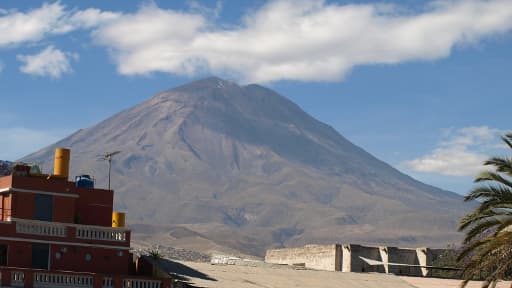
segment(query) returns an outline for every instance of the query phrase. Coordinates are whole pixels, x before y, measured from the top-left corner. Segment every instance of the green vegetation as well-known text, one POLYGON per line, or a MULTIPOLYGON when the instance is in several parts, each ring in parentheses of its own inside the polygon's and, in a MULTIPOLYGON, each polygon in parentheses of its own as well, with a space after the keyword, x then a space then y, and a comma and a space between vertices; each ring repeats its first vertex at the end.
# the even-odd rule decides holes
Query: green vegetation
POLYGON ((163 258, 163 256, 158 245, 155 247, 149 248, 147 251, 147 255, 149 256, 152 261, 152 276, 155 277, 165 277, 166 275, 160 271, 159 267, 160 263, 163 258))
MULTIPOLYGON (((495 287, 498 280, 511 279, 512 273, 512 158, 504 157, 494 157, 487 160, 484 164, 492 167, 494 171, 486 171, 481 173, 476 177, 475 182, 482 184, 473 190, 465 197, 465 201, 479 200, 479 206, 461 220, 458 231, 465 231, 464 246, 458 258, 463 267, 462 274, 463 280, 462 287, 466 286, 467 282, 473 279, 485 279, 484 287, 495 287)), ((508 147, 512 149, 512 133, 505 135, 502 139, 508 147)))
MULTIPOLYGON (((460 268, 459 264, 457 260, 459 252, 455 244, 448 244, 445 251, 432 260, 432 266, 438 267, 451 268, 460 268)), ((455 270, 439 269, 433 269, 431 273, 431 277, 441 278, 445 278, 454 279, 459 277, 459 271, 455 270)))

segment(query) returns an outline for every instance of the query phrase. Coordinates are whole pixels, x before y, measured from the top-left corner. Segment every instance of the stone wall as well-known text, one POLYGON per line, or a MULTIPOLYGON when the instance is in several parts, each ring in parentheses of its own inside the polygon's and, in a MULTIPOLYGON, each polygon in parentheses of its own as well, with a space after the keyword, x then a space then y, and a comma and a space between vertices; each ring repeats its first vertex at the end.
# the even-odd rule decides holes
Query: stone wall
POLYGON ((264 262, 276 264, 284 264, 300 266, 304 266, 305 268, 330 271, 341 271, 341 245, 337 244, 331 245, 307 245, 301 248, 291 248, 267 250, 264 262))

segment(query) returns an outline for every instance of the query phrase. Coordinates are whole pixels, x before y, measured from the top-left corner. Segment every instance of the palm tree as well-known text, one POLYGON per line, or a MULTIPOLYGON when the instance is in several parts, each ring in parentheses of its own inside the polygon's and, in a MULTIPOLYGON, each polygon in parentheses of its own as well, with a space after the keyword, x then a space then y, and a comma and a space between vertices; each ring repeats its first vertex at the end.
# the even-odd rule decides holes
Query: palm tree
POLYGON ((158 245, 155 247, 151 248, 147 250, 148 255, 151 260, 152 268, 152 276, 155 277, 160 277, 159 269, 160 263, 163 258, 163 256, 158 245))
MULTIPOLYGON (((479 200, 479 206, 460 220, 459 231, 465 231, 464 246, 458 258, 463 267, 462 273, 463 281, 461 287, 465 287, 469 280, 483 277, 485 281, 482 287, 495 287, 498 280, 511 279, 512 273, 512 158, 502 157, 493 157, 484 162, 484 165, 492 166, 494 171, 481 172, 474 181, 482 185, 474 189, 465 197, 465 201, 479 200)), ((512 132, 501 138, 508 147, 512 149, 512 132)))

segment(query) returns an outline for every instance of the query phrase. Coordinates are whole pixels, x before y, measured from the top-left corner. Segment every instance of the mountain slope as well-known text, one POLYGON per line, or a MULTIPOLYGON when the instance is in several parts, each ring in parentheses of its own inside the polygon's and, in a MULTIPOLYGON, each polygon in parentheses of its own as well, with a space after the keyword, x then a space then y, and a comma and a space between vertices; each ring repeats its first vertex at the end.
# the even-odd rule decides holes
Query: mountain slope
POLYGON ((44 167, 51 167, 53 148, 60 146, 72 148, 72 175, 86 172, 96 176, 98 185, 105 185, 106 163, 97 162, 95 156, 106 151, 121 150, 113 165, 112 186, 116 191, 116 208, 128 211, 128 221, 170 225, 183 225, 224 245, 255 254, 261 254, 265 248, 316 242, 346 242, 353 241, 370 243, 442 245, 459 239, 454 227, 464 210, 460 196, 419 182, 400 172, 351 143, 329 126, 314 119, 289 100, 266 88, 257 85, 239 86, 234 83, 217 78, 207 78, 161 93, 92 127, 79 131, 51 146, 27 156, 22 160, 42 163, 44 167))

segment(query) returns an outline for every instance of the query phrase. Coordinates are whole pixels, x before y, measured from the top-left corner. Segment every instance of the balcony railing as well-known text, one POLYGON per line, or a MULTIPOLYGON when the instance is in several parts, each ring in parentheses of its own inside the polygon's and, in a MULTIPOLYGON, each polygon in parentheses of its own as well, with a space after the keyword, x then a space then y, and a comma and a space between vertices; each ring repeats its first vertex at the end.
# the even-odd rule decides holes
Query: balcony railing
POLYGON ((126 231, 116 231, 112 229, 108 228, 99 228, 81 227, 77 227, 76 232, 76 238, 83 239, 99 240, 106 241, 118 241, 122 242, 126 241, 126 231))
POLYGON ((100 274, 62 271, 50 271, 0 266, 0 287, 15 287, 38 288, 93 288, 97 287, 106 288, 172 288, 170 279, 166 278, 153 278, 123 275, 109 276, 100 274))
POLYGON ((40 222, 30 222, 16 221, 16 232, 18 233, 36 235, 48 236, 57 237, 67 237, 67 229, 65 225, 61 224, 50 223, 40 222))
POLYGON ((51 222, 14 218, 9 220, 16 223, 16 233, 31 235, 65 238, 71 238, 89 240, 116 242, 127 242, 129 238, 129 230, 121 228, 116 228, 96 226, 51 222))
POLYGON ((162 281, 157 280, 137 279, 124 279, 123 282, 123 288, 161 288, 162 281))
POLYGON ((36 272, 33 279, 34 287, 37 288, 52 288, 77 287, 86 288, 93 287, 94 281, 93 276, 75 275, 55 273, 36 272))
POLYGON ((24 280, 25 276, 24 272, 18 271, 12 271, 11 276, 11 286, 14 287, 24 287, 24 280))

